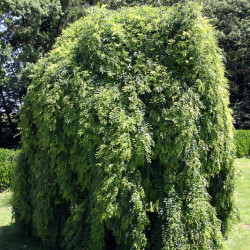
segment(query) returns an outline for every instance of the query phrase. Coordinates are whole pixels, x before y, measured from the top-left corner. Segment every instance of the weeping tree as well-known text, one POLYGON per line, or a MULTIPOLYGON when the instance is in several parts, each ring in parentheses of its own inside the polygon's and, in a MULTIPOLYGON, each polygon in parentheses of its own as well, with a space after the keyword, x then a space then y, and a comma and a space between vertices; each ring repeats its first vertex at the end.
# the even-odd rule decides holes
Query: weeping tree
POLYGON ((70 249, 217 249, 235 217, 234 192, 235 179, 233 131, 231 112, 228 106, 228 93, 222 60, 214 35, 214 29, 202 15, 199 5, 194 4, 178 4, 172 7, 155 8, 147 6, 110 11, 104 8, 93 8, 85 18, 72 24, 57 41, 52 51, 39 61, 33 71, 32 81, 22 109, 21 122, 23 147, 14 175, 13 194, 13 210, 17 228, 26 233, 37 235, 48 247, 70 249))

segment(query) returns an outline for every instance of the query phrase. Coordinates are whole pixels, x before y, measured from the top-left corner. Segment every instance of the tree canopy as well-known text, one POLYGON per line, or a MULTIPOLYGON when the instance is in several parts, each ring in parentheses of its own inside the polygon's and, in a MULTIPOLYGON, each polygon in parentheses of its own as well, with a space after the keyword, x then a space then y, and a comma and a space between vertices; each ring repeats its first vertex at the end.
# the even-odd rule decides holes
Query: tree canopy
POLYGON ((118 11, 96 8, 90 9, 89 14, 69 27, 57 41, 52 51, 34 67, 32 79, 22 111, 21 121, 22 135, 22 153, 14 173, 13 200, 14 219, 22 232, 32 233, 41 238, 49 247, 61 246, 68 249, 216 249, 220 246, 222 237, 228 230, 235 214, 234 195, 234 185, 235 179, 233 129, 227 86, 221 55, 214 36, 214 31, 196 4, 179 5, 169 8, 164 7, 156 8, 150 7, 124 8, 118 11))

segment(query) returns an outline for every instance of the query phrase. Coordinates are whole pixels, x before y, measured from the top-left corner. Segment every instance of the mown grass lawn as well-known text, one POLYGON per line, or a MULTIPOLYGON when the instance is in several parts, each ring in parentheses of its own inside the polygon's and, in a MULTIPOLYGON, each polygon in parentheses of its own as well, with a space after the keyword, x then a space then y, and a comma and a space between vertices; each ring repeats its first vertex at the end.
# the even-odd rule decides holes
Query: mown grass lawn
POLYGON ((225 245, 225 249, 240 250, 250 250, 250 158, 243 158, 237 159, 237 163, 238 163, 241 174, 238 180, 237 185, 237 201, 240 212, 241 218, 241 223, 233 228, 235 229, 230 232, 229 237, 225 245))
MULTIPOLYGON (((235 225, 234 229, 230 232, 228 240, 225 243, 224 249, 237 250, 250 250, 250 158, 237 159, 237 160, 241 173, 241 175, 237 183, 237 191, 238 205, 241 215, 241 222, 239 225, 235 225)), ((29 249, 32 250, 43 250, 49 248, 43 248, 41 244, 37 241, 33 239, 25 237, 19 236, 14 232, 11 219, 11 208, 10 204, 11 194, 9 191, 4 193, 0 193, 0 249, 3 250, 29 249)))
POLYGON ((5 193, 0 193, 0 250, 17 250, 21 249, 36 250, 44 250, 49 248, 43 248, 41 244, 37 241, 31 238, 21 236, 16 234, 14 231, 11 218, 12 218, 10 201, 11 199, 11 193, 9 192, 3 192, 5 193))

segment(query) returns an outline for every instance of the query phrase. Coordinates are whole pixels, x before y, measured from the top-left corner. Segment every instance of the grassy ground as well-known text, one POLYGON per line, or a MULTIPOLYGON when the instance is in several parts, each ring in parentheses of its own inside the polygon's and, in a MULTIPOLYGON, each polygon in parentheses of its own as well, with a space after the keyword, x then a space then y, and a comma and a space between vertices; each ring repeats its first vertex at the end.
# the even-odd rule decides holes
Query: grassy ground
POLYGON ((229 237, 225 244, 228 249, 237 250, 250 250, 250 158, 242 158, 237 160, 241 173, 241 175, 238 181, 237 186, 237 201, 241 216, 241 223, 233 228, 235 229, 230 232, 229 237))
MULTIPOLYGON (((250 250, 250 159, 243 158, 237 160, 241 172, 241 176, 239 179, 237 184, 238 190, 237 189, 238 206, 240 210, 241 216, 241 223, 238 225, 236 225, 229 235, 228 239, 225 243, 224 249, 235 250, 250 250)), ((6 192, 4 193, 0 193, 0 249, 3 250, 29 249, 32 250, 43 250, 48 249, 42 247, 40 243, 30 238, 21 237, 15 234, 11 221, 11 209, 10 204, 11 192, 6 192)))
POLYGON ((34 241, 36 240, 30 238, 17 235, 14 231, 11 219, 11 208, 10 204, 11 194, 10 192, 3 192, 5 193, 0 193, 0 250, 17 250, 21 249, 36 250, 45 250, 38 241, 34 241))

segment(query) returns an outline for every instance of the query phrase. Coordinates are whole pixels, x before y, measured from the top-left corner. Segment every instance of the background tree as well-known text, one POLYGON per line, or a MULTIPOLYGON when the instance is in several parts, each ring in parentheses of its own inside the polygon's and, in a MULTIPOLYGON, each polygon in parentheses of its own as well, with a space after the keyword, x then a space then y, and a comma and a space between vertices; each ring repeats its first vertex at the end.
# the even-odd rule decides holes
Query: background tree
POLYGON ((219 45, 224 51, 226 70, 226 76, 229 81, 230 87, 230 105, 234 112, 233 114, 235 121, 235 127, 242 129, 250 129, 250 72, 249 67, 250 63, 249 42, 249 29, 250 25, 249 12, 250 2, 247 0, 224 0, 220 1, 216 0, 204 0, 204 12, 211 18, 212 22, 218 31, 218 39, 219 45))
POLYGON ((17 128, 19 119, 18 114, 22 100, 26 93, 27 88, 30 83, 30 71, 39 58, 40 58, 51 49, 56 39, 61 33, 62 29, 66 27, 68 23, 74 21, 85 14, 84 10, 84 6, 88 4, 86 1, 62 0, 41 0, 43 1, 29 0, 22 1, 16 0, 4 0, 0 2, 0 46, 1 50, 0 55, 0 121, 1 128, 0 133, 0 147, 13 147, 18 143, 19 139, 17 136, 18 132, 17 128))

